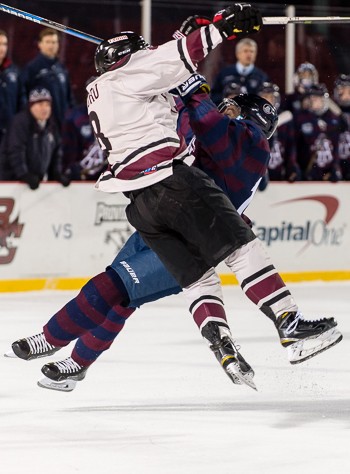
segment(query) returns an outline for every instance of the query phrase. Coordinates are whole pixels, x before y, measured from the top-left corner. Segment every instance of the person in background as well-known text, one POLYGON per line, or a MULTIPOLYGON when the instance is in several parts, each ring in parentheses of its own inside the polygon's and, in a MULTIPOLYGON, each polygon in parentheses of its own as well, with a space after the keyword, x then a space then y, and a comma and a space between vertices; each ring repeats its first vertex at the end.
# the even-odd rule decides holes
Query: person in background
POLYGON ((8 35, 4 30, 0 30, 0 143, 13 117, 25 103, 25 96, 21 88, 19 78, 19 70, 16 65, 14 65, 8 55, 8 35))
POLYGON ((32 90, 29 95, 29 102, 27 108, 15 115, 4 140, 2 144, 0 156, 0 180, 18 180, 27 183, 32 190, 36 190, 44 179, 59 181, 64 186, 69 185, 69 179, 62 175, 61 164, 61 143, 56 124, 52 116, 52 99, 48 90, 38 88, 32 90))
POLYGON ((342 113, 342 122, 343 128, 340 134, 339 139, 338 151, 339 155, 340 164, 344 180, 350 181, 350 75, 341 74, 336 79, 334 85, 333 98, 334 100, 340 108, 342 113))
POLYGON ((309 62, 305 62, 300 64, 296 70, 293 78, 294 88, 293 92, 285 95, 282 105, 282 109, 291 111, 293 113, 302 109, 303 107, 303 102, 306 98, 307 101, 306 91, 312 86, 319 83, 319 75, 317 70, 315 66, 309 62))
MULTIPOLYGON (((72 180, 96 180, 100 174, 106 167, 106 157, 94 135, 93 129, 89 119, 87 107, 85 103, 79 104, 68 110, 63 123, 62 134, 62 150, 63 154, 62 163, 64 173, 72 180)), ((86 82, 86 86, 96 78, 91 76, 86 82)))
POLYGON ((271 152, 271 156, 268 165, 268 173, 270 181, 279 181, 286 180, 292 183, 300 178, 300 169, 297 163, 296 156, 295 133, 293 117, 291 111, 284 111, 280 112, 281 97, 278 85, 270 82, 264 82, 260 88, 258 94, 273 104, 279 113, 278 118, 278 124, 276 129, 269 141, 271 152))
POLYGON ((227 85, 233 82, 239 85, 241 89, 240 92, 252 94, 256 93, 262 83, 269 80, 268 75, 262 70, 255 66, 258 48, 257 44, 253 39, 247 38, 243 38, 236 44, 235 53, 237 60, 235 64, 228 65, 221 70, 214 81, 211 93, 211 97, 215 104, 219 104, 224 97, 224 90, 227 85))
POLYGON ((296 135, 297 153, 297 160, 301 170, 303 180, 330 181, 335 182, 342 179, 339 163, 338 146, 341 127, 341 118, 333 113, 329 108, 329 95, 325 84, 315 84, 307 89, 306 94, 306 108, 294 113, 296 135))
POLYGON ((50 93, 52 97, 52 104, 53 114, 60 131, 63 123, 66 111, 75 105, 74 101, 68 72, 62 63, 58 60, 59 42, 59 36, 56 30, 50 28, 46 28, 40 31, 38 44, 39 52, 37 56, 24 67, 21 76, 22 83, 27 94, 33 89, 39 87, 47 89, 50 93))

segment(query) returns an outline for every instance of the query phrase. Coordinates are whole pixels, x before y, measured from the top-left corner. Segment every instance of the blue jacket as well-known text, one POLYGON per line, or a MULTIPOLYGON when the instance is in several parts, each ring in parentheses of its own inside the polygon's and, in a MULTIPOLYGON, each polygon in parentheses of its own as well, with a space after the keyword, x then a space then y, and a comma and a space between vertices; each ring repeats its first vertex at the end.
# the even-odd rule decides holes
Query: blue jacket
POLYGON ((21 80, 25 89, 27 96, 32 88, 40 87, 48 89, 51 94, 53 102, 53 114, 59 127, 62 126, 67 109, 73 106, 74 102, 69 76, 67 71, 57 58, 52 59, 40 53, 36 57, 26 65, 21 74, 21 80))

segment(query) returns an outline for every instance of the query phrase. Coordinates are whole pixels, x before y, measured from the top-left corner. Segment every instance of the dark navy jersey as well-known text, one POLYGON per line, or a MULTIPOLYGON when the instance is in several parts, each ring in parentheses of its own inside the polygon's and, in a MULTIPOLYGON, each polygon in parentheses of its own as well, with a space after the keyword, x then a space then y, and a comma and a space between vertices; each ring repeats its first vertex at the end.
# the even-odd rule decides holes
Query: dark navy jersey
POLYGON ((11 120, 25 102, 25 98, 19 83, 19 69, 6 57, 0 67, 0 140, 2 134, 7 128, 11 120))
POLYGON ((329 110, 320 116, 308 110, 303 110, 294 114, 295 120, 297 151, 297 158, 304 180, 314 180, 318 181, 327 180, 335 181, 341 178, 339 163, 338 147, 340 131, 340 118, 329 110))
POLYGON ((285 121, 279 125, 269 141, 271 151, 271 155, 268 166, 269 174, 269 179, 272 181, 291 180, 300 179, 300 171, 296 159, 295 131, 293 117, 289 111, 285 111, 279 116, 282 117, 287 114, 290 114, 290 119, 285 121))
POLYGON ((223 97, 223 89, 229 84, 233 82, 238 84, 241 88, 242 93, 254 94, 257 93, 263 82, 269 81, 268 75, 263 71, 255 66, 250 73, 246 75, 243 75, 239 73, 235 64, 233 64, 222 69, 217 76, 214 82, 211 93, 211 97, 215 104, 219 104, 223 97))
POLYGON ((46 88, 50 91, 53 102, 53 113, 58 124, 61 128, 67 109, 73 106, 74 104, 70 83, 69 76, 67 71, 57 58, 52 59, 40 53, 27 64, 22 73, 21 78, 22 81, 27 94, 28 95, 31 89, 38 87, 46 88))
POLYGON ((206 93, 195 93, 186 105, 186 109, 180 109, 179 126, 180 132, 184 135, 189 146, 189 150, 195 157, 194 165, 201 169, 210 176, 221 189, 227 194, 239 213, 243 212, 251 200, 261 179, 265 174, 270 156, 270 149, 267 139, 259 127, 250 120, 231 120, 220 112, 206 93))

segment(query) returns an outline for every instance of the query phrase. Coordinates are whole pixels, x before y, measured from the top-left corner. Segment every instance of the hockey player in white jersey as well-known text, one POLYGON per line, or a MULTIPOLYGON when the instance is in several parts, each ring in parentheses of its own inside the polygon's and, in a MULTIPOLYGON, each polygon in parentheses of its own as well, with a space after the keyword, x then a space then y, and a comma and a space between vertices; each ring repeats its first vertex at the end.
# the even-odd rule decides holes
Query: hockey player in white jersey
MULTIPOLYGON (((254 373, 249 365, 238 352, 232 341, 223 306, 220 284, 213 267, 223 259, 232 270, 240 273, 243 287, 251 289, 256 279, 262 271, 269 272, 260 245, 251 229, 244 223, 222 191, 204 173, 180 163, 187 155, 182 139, 174 131, 174 113, 172 98, 162 84, 162 70, 166 63, 164 53, 170 43, 165 44, 161 54, 157 53, 162 47, 150 49, 141 38, 133 33, 128 32, 119 34, 99 47, 96 54, 96 66, 102 76, 89 87, 89 105, 90 117, 97 137, 110 156, 110 170, 102 176, 97 185, 101 189, 111 192, 123 191, 131 200, 127 213, 129 220, 138 230, 148 245, 155 251, 183 289, 191 310, 197 319, 210 320, 201 330, 202 336, 206 339, 225 371, 235 383, 242 382, 256 388, 252 379, 254 373), (143 94, 141 85, 134 81, 128 84, 126 72, 151 76, 145 81, 148 92, 143 94), (113 123, 106 122, 98 116, 104 110, 97 104, 100 98, 105 107, 113 108, 110 119, 113 123), (162 68, 151 67, 147 55, 151 54, 155 62, 160 61, 162 68), (138 129, 136 120, 145 125, 144 129, 138 129), (113 102, 119 105, 119 113, 114 111, 113 102), (143 111, 140 116, 133 113, 135 108, 143 111), (123 146, 122 135, 126 136, 127 146, 123 146), (123 74, 118 77, 117 72, 123 69, 123 74), (143 64, 141 53, 147 58, 143 64), (152 136, 143 131, 152 130, 152 136), (133 140, 128 139, 129 133, 133 136, 133 140), (134 89, 130 94, 129 86, 134 89), (146 116, 148 122, 142 122, 146 116)), ((177 67, 186 76, 183 65, 195 64, 215 44, 221 43, 216 30, 226 39, 235 31, 248 33, 259 30, 261 23, 261 16, 248 5, 235 5, 224 10, 214 17, 215 26, 210 25, 195 32, 186 39, 171 43, 169 54, 174 70, 168 80, 167 89, 180 84, 173 83, 177 67)), ((56 362, 59 371, 58 375, 67 378, 82 377, 87 370, 82 366, 78 371, 73 363, 69 365, 56 362)), ((287 311, 281 318, 278 329, 281 334, 290 327, 292 318, 297 327, 301 318, 287 311)), ((261 145, 268 151, 267 142, 256 129, 250 133, 260 137, 261 145)), ((41 341, 34 341, 40 347, 41 341)))

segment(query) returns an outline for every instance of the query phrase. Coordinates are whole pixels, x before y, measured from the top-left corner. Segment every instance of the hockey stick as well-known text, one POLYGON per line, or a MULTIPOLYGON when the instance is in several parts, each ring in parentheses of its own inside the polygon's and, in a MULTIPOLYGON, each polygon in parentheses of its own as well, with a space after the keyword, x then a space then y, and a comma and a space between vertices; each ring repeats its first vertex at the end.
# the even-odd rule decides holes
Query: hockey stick
POLYGON ((62 24, 23 11, 4 4, 0 2, 0 11, 2 11, 30 21, 32 21, 38 24, 49 27, 93 43, 98 44, 102 41, 102 39, 88 34, 80 31, 73 28, 68 27, 62 24))
POLYGON ((286 25, 291 23, 294 24, 306 24, 329 23, 350 23, 350 17, 329 16, 327 17, 263 17, 263 25, 286 25))
MULTIPOLYGON (((102 39, 88 34, 53 21, 15 8, 4 4, 0 2, 0 11, 11 14, 16 16, 36 23, 42 25, 50 27, 65 33, 93 43, 98 44, 102 41, 102 39)), ((329 17, 263 17, 263 25, 286 25, 290 23, 304 24, 325 23, 350 23, 350 17, 327 16, 329 17)))

